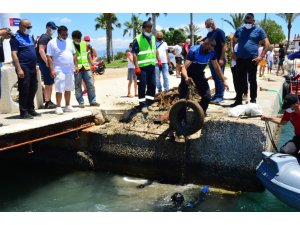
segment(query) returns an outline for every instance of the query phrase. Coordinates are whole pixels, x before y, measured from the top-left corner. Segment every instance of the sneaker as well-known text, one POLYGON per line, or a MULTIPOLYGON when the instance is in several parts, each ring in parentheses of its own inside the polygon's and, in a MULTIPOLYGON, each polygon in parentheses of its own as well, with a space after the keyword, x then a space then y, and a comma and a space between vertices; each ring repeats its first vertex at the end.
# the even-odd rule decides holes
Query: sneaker
POLYGON ((242 105, 242 102, 236 101, 234 103, 230 105, 230 107, 234 107, 240 105, 242 105))
POLYGON ((35 111, 31 111, 28 113, 32 116, 37 117, 41 116, 41 114, 35 111))
POLYGON ((26 114, 20 115, 20 119, 33 119, 34 117, 28 113, 24 113, 26 114))
POLYGON ((61 107, 56 107, 55 113, 58 115, 62 115, 64 113, 61 107))
POLYGON ((143 107, 141 110, 141 112, 146 114, 147 113, 149 112, 147 107, 143 107))
POLYGON ((84 108, 85 107, 84 103, 80 103, 79 106, 79 108, 84 108))
POLYGON ((92 106, 99 107, 100 105, 100 104, 96 102, 92 102, 91 104, 90 102, 90 106, 92 106))
POLYGON ((87 90, 85 90, 82 92, 83 96, 87 96, 87 90))
POLYGON ((216 98, 209 103, 215 104, 218 104, 223 101, 223 98, 217 98, 219 97, 216 98))
POLYGON ((78 111, 70 105, 66 106, 65 105, 64 111, 67 112, 73 112, 78 111))
POLYGON ((251 103, 256 103, 256 100, 255 99, 251 99, 250 102, 251 103))
POLYGON ((47 101, 45 104, 44 108, 47 109, 52 109, 56 108, 56 105, 51 101, 47 101))

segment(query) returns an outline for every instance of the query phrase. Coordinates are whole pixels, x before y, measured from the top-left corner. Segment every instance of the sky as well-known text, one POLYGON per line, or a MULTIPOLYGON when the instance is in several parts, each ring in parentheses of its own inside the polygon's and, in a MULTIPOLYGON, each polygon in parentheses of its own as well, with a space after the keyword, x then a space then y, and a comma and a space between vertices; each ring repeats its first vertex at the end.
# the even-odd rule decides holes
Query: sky
MULTIPOLYGON (((36 36, 45 32, 45 24, 49 21, 53 21, 58 25, 64 25, 68 27, 69 31, 69 36, 71 36, 71 31, 79 29, 83 34, 83 36, 90 35, 92 44, 99 52, 105 50, 106 46, 106 41, 105 30, 99 29, 95 31, 95 18, 99 16, 99 14, 93 13, 63 13, 59 14, 55 13, 22 13, 20 18, 26 18, 31 21, 33 28, 32 33, 36 36)), ((219 28, 224 30, 225 34, 229 34, 230 32, 234 32, 233 28, 221 19, 227 19, 231 22, 230 13, 194 13, 194 23, 204 29, 197 35, 206 36, 207 32, 204 26, 204 21, 208 18, 213 18, 219 28)), ((157 19, 157 29, 167 29, 170 27, 181 28, 189 24, 190 17, 189 13, 168 13, 167 15, 161 14, 157 19)), ((125 49, 132 40, 132 38, 127 35, 123 37, 123 32, 126 27, 122 24, 126 21, 130 21, 132 13, 117 13, 117 17, 122 26, 121 28, 116 28, 113 32, 113 43, 114 49, 125 49)), ((287 26, 284 20, 272 13, 267 13, 267 17, 274 20, 281 25, 287 38, 287 26)), ((297 17, 292 27, 291 34, 291 39, 293 39, 295 34, 300 34, 300 17, 297 17)), ((264 13, 255 13, 256 20, 264 20, 264 13)), ((142 20, 146 20, 148 17, 142 12, 138 17, 142 20)))

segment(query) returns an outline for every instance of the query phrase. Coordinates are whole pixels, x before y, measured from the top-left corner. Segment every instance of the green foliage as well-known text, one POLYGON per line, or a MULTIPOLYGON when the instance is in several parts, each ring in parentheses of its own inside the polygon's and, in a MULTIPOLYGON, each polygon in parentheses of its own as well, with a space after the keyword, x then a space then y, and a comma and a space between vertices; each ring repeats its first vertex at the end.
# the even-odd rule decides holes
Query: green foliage
POLYGON ((264 21, 260 21, 258 22, 259 26, 260 26, 264 29, 269 40, 271 44, 278 44, 285 40, 286 37, 283 31, 282 26, 276 23, 276 21, 269 19, 267 19, 265 24, 264 21))
POLYGON ((230 14, 230 16, 232 20, 233 21, 230 21, 226 19, 223 20, 226 22, 235 30, 243 24, 243 20, 245 15, 244 13, 236 13, 234 14, 230 14))
POLYGON ((106 68, 114 68, 127 67, 128 62, 126 61, 128 60, 124 60, 120 59, 121 60, 115 60, 110 63, 111 64, 106 64, 106 68))
POLYGON ((179 41, 186 42, 184 41, 188 38, 183 29, 179 29, 169 28, 169 31, 163 30, 162 31, 164 35, 164 39, 166 43, 167 42, 168 45, 176 45, 179 41))
POLYGON ((227 43, 226 56, 227 64, 231 65, 231 57, 230 44, 231 40, 230 36, 226 36, 226 45, 227 43))
POLYGON ((119 60, 125 58, 125 54, 123 52, 119 51, 120 52, 117 52, 114 58, 116 59, 114 60, 119 60))

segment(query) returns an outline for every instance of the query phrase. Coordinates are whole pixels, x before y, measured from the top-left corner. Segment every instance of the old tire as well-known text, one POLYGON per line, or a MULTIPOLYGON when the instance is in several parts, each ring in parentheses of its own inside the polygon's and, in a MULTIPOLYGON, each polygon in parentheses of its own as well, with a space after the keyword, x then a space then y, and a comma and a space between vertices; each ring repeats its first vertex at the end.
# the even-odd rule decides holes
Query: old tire
POLYGON ((170 127, 180 134, 185 136, 190 135, 200 130, 202 127, 204 123, 204 116, 205 118, 204 112, 201 106, 196 102, 195 101, 182 99, 177 102, 171 107, 169 115, 170 125, 170 127))

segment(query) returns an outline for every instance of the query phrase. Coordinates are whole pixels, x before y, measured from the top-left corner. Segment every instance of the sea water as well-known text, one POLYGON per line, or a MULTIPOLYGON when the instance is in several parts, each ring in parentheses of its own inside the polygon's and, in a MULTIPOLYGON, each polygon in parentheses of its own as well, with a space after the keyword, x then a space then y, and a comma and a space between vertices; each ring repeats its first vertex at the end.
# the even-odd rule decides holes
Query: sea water
MULTIPOLYGON (((268 191, 260 192, 249 192, 235 193, 219 190, 212 187, 208 186, 208 191, 199 199, 201 188, 206 184, 198 185, 193 184, 179 185, 163 184, 156 181, 150 182, 141 178, 136 178, 95 171, 77 171, 39 165, 32 165, 16 163, 11 163, 7 165, 0 164, 1 183, 0 181, 0 211, 5 212, 25 212, 29 211, 46 212, 79 212, 84 211, 92 212, 96 211, 107 212, 162 212, 169 211, 236 212, 263 212, 296 211, 280 201, 268 191), (171 200, 171 196, 175 193, 181 193, 184 197, 184 201, 181 206, 176 206, 171 200)), ((293 126, 285 126, 282 130, 282 134, 278 146, 280 146, 293 136, 293 126)))

